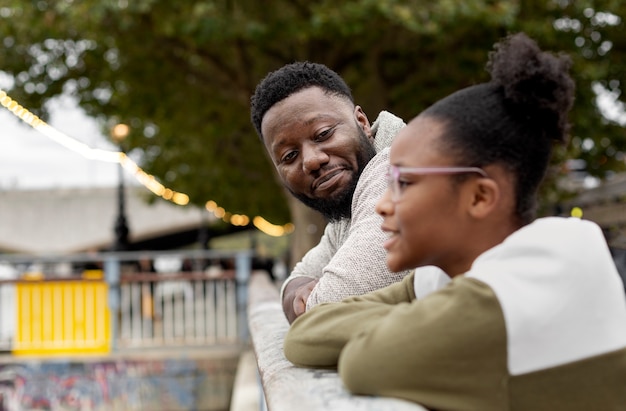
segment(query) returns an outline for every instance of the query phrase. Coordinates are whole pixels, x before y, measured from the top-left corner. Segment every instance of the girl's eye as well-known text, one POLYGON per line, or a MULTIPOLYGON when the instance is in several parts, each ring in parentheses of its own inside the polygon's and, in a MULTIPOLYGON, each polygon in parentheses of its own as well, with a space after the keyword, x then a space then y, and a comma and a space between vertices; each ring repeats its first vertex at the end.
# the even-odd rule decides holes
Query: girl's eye
POLYGON ((398 188, 399 186, 400 190, 404 190, 404 189, 412 184, 412 182, 407 180, 398 179, 398 188))

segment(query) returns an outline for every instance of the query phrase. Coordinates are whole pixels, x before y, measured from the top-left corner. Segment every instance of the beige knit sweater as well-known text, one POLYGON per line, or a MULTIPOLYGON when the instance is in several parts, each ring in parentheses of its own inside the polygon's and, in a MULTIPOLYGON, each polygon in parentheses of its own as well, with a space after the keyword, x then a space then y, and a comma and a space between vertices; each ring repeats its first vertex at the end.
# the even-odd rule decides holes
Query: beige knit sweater
POLYGON ((386 168, 389 162, 389 147, 395 134, 405 125, 402 120, 389 112, 382 111, 372 126, 372 130, 375 137, 375 146, 378 153, 368 164, 361 175, 352 200, 352 218, 328 224, 318 245, 311 249, 295 267, 291 274, 284 283, 281 292, 281 298, 286 284, 294 278, 304 276, 320 279, 318 283, 310 295, 307 304, 307 310, 320 303, 339 301, 348 296, 365 294, 401 280, 409 271, 394 273, 390 272, 386 265, 386 254, 382 244, 386 236, 381 229, 382 218, 375 212, 375 204, 386 189, 386 168))

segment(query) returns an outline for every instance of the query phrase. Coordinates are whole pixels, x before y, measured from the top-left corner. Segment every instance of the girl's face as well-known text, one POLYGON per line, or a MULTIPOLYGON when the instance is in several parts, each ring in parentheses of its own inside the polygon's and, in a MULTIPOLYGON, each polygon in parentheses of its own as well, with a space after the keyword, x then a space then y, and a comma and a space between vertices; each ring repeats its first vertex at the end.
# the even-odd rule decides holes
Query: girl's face
MULTIPOLYGON (((393 272, 428 265, 436 265, 452 276, 460 273, 455 270, 464 270, 467 265, 467 253, 463 250, 468 242, 471 223, 467 214, 467 204, 471 199, 472 181, 482 177, 478 172, 469 172, 468 178, 455 184, 453 175, 445 173, 421 174, 417 173, 396 173, 397 182, 394 191, 390 187, 376 205, 376 210, 383 218, 382 230, 389 233, 389 237, 384 243, 384 247, 387 251, 387 265, 393 272)), ((392 166, 403 167, 465 167, 469 164, 459 164, 450 157, 440 151, 438 141, 445 130, 442 122, 434 118, 418 116, 399 132, 392 144, 390 154, 390 162, 392 166)))

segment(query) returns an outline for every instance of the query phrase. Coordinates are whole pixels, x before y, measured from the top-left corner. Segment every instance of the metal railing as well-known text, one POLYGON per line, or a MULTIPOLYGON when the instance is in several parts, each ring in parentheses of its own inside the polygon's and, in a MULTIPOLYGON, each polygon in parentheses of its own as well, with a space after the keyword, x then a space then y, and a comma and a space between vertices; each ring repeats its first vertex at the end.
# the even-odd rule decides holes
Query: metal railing
POLYGON ((121 278, 120 293, 120 331, 118 342, 119 347, 131 347, 177 345, 225 344, 237 342, 238 338, 237 297, 235 276, 231 269, 209 275, 202 272, 180 273, 160 275, 141 274, 137 276, 126 276, 121 278))
POLYGON ((15 307, 15 284, 12 282, 0 280, 0 351, 7 351, 11 349, 11 342, 15 334, 16 317, 12 307, 15 307))
POLYGON ((102 352, 102 334, 108 337, 108 351, 132 348, 237 344, 246 342, 248 335, 246 316, 247 286, 252 266, 252 254, 248 252, 222 252, 202 250, 179 250, 163 252, 134 252, 82 254, 63 256, 32 256, 0 255, 0 266, 3 274, 0 278, 0 350, 25 355, 33 354, 102 352), (107 332, 99 335, 97 350, 90 330, 101 330, 104 325, 107 332))

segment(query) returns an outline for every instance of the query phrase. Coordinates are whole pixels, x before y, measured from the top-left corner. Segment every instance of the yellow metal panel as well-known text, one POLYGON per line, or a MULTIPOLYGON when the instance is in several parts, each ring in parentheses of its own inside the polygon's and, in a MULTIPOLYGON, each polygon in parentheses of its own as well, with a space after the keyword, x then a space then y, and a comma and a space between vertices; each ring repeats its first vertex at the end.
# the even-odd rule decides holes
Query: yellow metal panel
POLYGON ((52 322, 53 304, 51 296, 52 292, 53 284, 47 287, 43 287, 41 291, 42 307, 41 315, 42 321, 42 340, 47 341, 53 341, 52 328, 52 322))
POLYGON ((72 286, 64 286, 63 289, 64 298, 63 299, 63 304, 64 308, 60 313, 63 319, 64 329, 64 338, 62 339, 69 341, 74 339, 74 335, 73 318, 69 316, 64 314, 68 312, 72 313, 74 309, 72 286))
POLYGON ((41 282, 28 281, 17 284, 17 327, 13 355, 41 355, 102 354, 110 352, 111 343, 110 316, 108 305, 108 288, 106 283, 99 281, 75 281, 41 282))
POLYGON ((41 321, 42 311, 41 301, 42 287, 38 287, 32 284, 28 284, 30 297, 31 309, 31 342, 40 341, 42 340, 42 325, 41 321))
POLYGON ((63 331, 63 308, 64 304, 63 297, 63 286, 59 284, 53 284, 53 305, 60 308, 53 311, 53 339, 56 341, 62 341, 64 336, 63 331))
POLYGON ((74 332, 75 334, 74 339, 78 341, 84 341, 85 337, 84 329, 85 325, 84 310, 85 310, 84 297, 83 289, 78 284, 74 283, 72 286, 74 306, 74 313, 66 313, 66 315, 74 316, 74 332))

